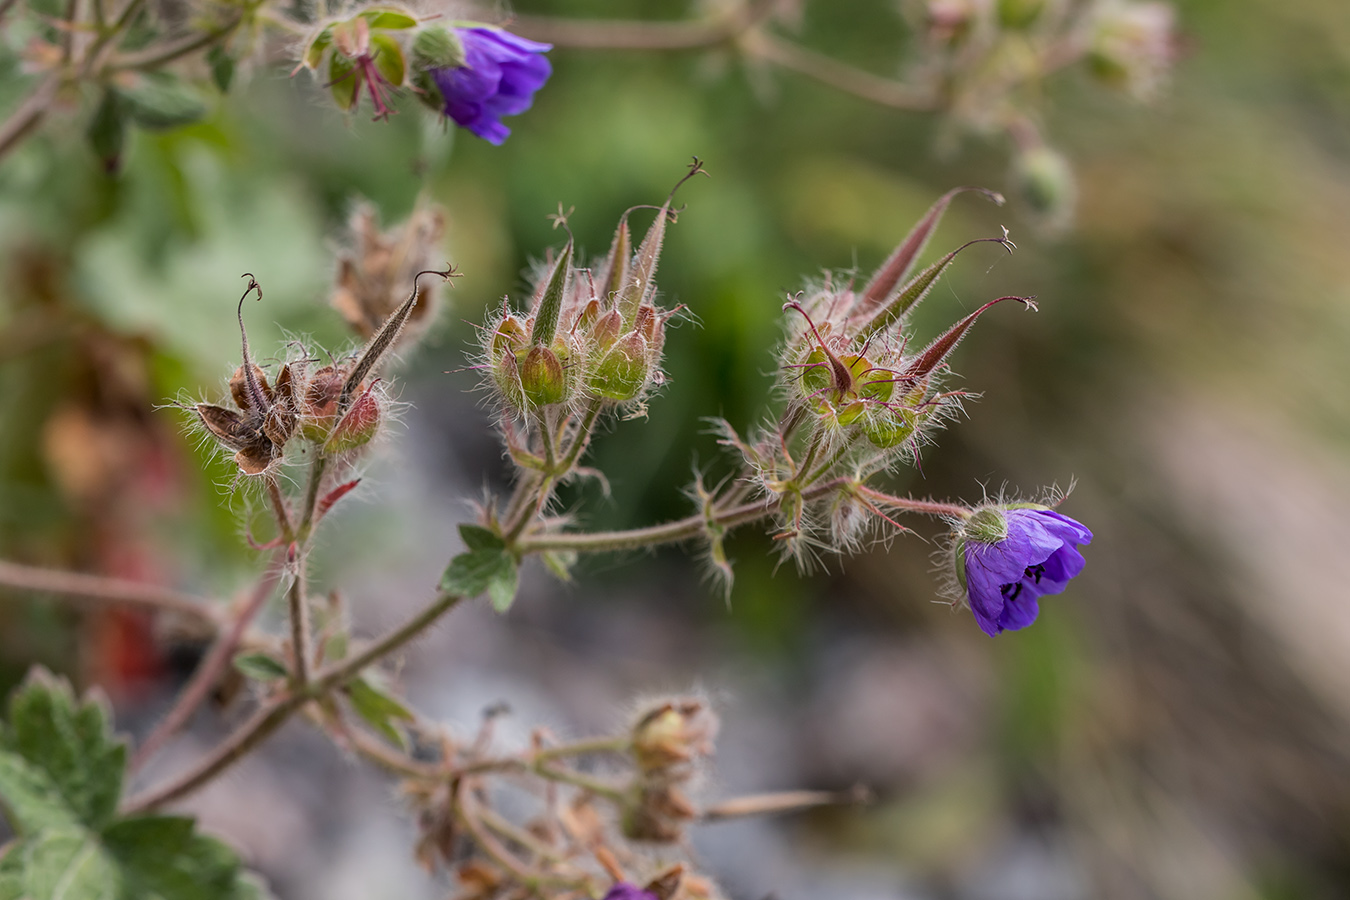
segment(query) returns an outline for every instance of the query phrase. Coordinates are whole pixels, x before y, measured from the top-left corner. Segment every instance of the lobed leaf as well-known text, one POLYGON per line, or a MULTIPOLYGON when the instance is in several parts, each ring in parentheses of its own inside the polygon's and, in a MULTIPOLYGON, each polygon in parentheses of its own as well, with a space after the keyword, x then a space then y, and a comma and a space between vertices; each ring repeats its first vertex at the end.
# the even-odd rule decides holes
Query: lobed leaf
POLYGON ((506 612, 513 602, 518 585, 518 563, 499 536, 481 526, 461 525, 459 531, 469 550, 453 558, 440 583, 440 588, 444 591, 468 597, 474 597, 486 592, 497 612, 506 612))

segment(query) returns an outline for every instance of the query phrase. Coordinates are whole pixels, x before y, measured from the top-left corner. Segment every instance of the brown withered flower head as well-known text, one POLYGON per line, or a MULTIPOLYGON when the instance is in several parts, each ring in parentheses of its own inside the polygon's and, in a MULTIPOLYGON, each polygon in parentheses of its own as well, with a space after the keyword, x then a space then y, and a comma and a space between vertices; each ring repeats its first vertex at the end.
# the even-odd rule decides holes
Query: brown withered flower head
MULTIPOLYGON (((362 339, 369 339, 403 302, 405 287, 415 273, 428 269, 439 247, 445 228, 445 212, 437 205, 419 205, 406 222, 400 226, 381 232, 375 207, 363 202, 355 208, 348 225, 351 247, 339 255, 335 284, 330 303, 362 339)), ((402 344, 416 341, 435 317, 438 288, 433 281, 420 287, 417 301, 400 336, 402 344)))
POLYGON ((294 376, 290 365, 283 366, 274 385, 270 384, 263 370, 252 361, 242 317, 243 301, 256 290, 258 301, 262 299, 261 288, 252 274, 246 274, 249 283, 239 302, 238 315, 242 338, 243 362, 230 379, 230 391, 238 411, 207 403, 196 404, 195 410, 204 427, 225 446, 235 451, 235 460, 246 475, 257 475, 264 472, 283 456, 285 444, 295 432, 297 419, 294 376))

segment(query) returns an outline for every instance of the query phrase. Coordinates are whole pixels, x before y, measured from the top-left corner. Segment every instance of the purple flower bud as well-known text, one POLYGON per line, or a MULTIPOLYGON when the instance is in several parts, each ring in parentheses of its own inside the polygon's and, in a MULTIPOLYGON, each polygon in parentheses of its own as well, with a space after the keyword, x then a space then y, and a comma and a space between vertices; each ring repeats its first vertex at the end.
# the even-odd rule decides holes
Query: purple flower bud
POLYGON ((1044 506, 984 506, 963 523, 955 543, 956 571, 979 627, 989 636, 1029 626, 1038 615, 1038 597, 1063 591, 1069 581, 1081 571, 1086 561, 1076 548, 1093 540, 1091 532, 1080 523, 1044 506))
POLYGON ((531 106, 534 94, 550 77, 552 70, 549 62, 542 54, 551 49, 551 45, 527 40, 503 30, 486 26, 453 29, 463 48, 463 66, 428 69, 444 104, 442 112, 458 124, 491 143, 500 145, 511 132, 499 119, 504 116, 521 114, 531 106))

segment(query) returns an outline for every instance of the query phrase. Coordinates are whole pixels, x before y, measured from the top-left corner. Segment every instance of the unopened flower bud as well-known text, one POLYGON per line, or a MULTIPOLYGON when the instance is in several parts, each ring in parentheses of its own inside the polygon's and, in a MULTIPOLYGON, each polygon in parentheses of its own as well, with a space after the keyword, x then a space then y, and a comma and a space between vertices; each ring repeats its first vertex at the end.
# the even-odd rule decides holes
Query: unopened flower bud
POLYGON ((699 757, 711 754, 718 725, 717 718, 703 702, 696 700, 684 700, 665 703, 651 710, 640 718, 633 731, 632 746, 637 765, 642 772, 650 774, 691 762, 699 757))
POLYGON ((324 446, 325 452, 332 454, 343 453, 367 444, 377 433, 382 420, 382 413, 379 400, 372 387, 367 389, 353 401, 351 406, 330 435, 324 446))
POLYGON ((421 70, 437 68, 458 68, 465 65, 465 52, 463 44, 455 30, 439 25, 428 25, 419 30, 412 44, 412 61, 414 69, 421 70))
POLYGON ((526 330, 522 322, 515 315, 507 314, 498 324, 492 335, 490 347, 490 352, 493 359, 499 358, 502 354, 522 350, 526 342, 526 330))
POLYGON ((639 333, 631 332, 611 348, 598 362, 590 374, 590 387, 596 395, 608 399, 623 402, 637 397, 647 382, 649 366, 647 341, 639 333))
POLYGON ((533 407, 541 407, 561 403, 567 396, 567 386, 563 366, 557 355, 552 349, 537 345, 531 348, 520 367, 520 384, 525 400, 533 407))
POLYGON ((336 366, 323 366, 310 377, 303 390, 300 405, 302 434, 306 439, 317 442, 325 441, 332 426, 338 402, 345 379, 344 375, 336 366))
POLYGON ((1055 227, 1067 225, 1073 214, 1077 193, 1075 179, 1071 166, 1062 154, 1044 145, 1036 145, 1019 152, 1014 163, 1013 177, 1017 191, 1040 219, 1055 227))
POLYGON ((598 319, 591 333, 592 338, 600 349, 606 350, 612 346, 617 339, 622 329, 622 318, 618 312, 612 310, 598 319))
POLYGON ((492 370, 494 383, 509 406, 518 411, 524 407, 524 395, 522 391, 519 367, 515 353, 507 351, 502 355, 492 370))

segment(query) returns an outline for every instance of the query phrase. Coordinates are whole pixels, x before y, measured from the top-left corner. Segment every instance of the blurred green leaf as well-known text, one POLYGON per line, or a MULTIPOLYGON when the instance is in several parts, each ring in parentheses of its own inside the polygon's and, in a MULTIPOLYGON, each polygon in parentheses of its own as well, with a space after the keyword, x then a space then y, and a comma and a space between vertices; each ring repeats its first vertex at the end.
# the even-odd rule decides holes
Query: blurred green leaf
POLYGON ((208 107, 198 91, 180 78, 168 73, 156 72, 141 75, 128 85, 119 85, 116 89, 123 99, 127 116, 138 125, 151 129, 168 129, 200 121, 207 115, 208 107))
POLYGON ((71 824, 99 830, 111 821, 121 794, 125 745, 112 739, 104 702, 93 699, 77 703, 68 684, 38 668, 10 698, 8 726, 0 734, 0 794, 12 825, 21 834, 71 824))
POLYGON ((236 669, 247 677, 259 681, 273 681, 286 678, 289 672, 282 663, 271 656, 258 652, 241 654, 235 657, 233 664, 236 669))
POLYGON ((400 730, 393 724, 395 720, 409 722, 414 721, 414 715, 401 701, 394 697, 380 681, 378 674, 367 672, 347 685, 347 692, 353 708, 361 718, 389 740, 400 745, 406 745, 406 741, 400 730))
POLYGON ((76 701, 69 684, 37 669, 11 697, 9 721, 0 736, 0 797, 6 815, 19 837, 9 845, 0 864, 0 900, 254 900, 268 895, 260 883, 244 872, 235 853, 221 841, 198 834, 190 818, 159 816, 115 817, 123 782, 126 746, 113 738, 105 705, 97 700, 76 701))
POLYGON ((88 127, 86 134, 95 153, 103 163, 105 169, 111 171, 117 168, 125 143, 127 113, 123 102, 116 90, 106 89, 88 127))
POLYGON ((206 53, 206 60, 210 69, 212 81, 221 93, 227 93, 232 83, 236 64, 234 57, 220 44, 216 44, 206 53))

